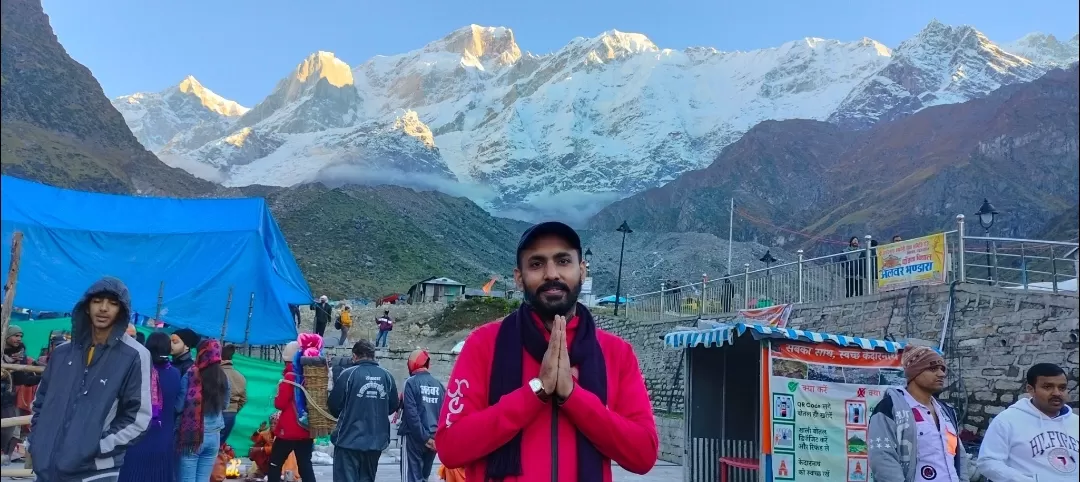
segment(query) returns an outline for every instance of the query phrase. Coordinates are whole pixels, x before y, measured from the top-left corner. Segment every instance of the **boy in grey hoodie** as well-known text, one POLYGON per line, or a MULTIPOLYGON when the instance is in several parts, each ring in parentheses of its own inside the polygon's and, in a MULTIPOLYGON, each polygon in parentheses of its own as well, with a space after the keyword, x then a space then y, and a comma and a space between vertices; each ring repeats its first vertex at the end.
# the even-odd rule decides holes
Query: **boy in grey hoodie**
POLYGON ((966 452, 959 438, 958 421, 953 408, 935 399, 933 395, 943 390, 945 379, 945 364, 942 356, 928 347, 916 346, 905 349, 902 362, 908 384, 904 389, 890 388, 874 409, 869 423, 869 465, 875 482, 966 482, 970 481, 966 452))
POLYGON ((55 348, 50 356, 33 403, 29 449, 37 482, 116 482, 127 448, 136 443, 147 428, 152 416, 150 385, 151 362, 148 350, 126 334, 131 307, 128 289, 120 280, 107 277, 93 283, 72 311, 72 340, 55 348))

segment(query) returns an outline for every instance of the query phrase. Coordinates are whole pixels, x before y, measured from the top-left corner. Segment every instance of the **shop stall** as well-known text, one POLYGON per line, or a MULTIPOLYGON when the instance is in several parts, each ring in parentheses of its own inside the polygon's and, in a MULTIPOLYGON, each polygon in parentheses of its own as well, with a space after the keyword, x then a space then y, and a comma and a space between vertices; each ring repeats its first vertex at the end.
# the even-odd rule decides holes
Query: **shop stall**
POLYGON ((668 348, 684 350, 685 407, 684 480, 695 482, 864 482, 868 480, 868 416, 889 386, 903 386, 905 379, 899 362, 904 343, 745 323, 724 324, 703 320, 695 327, 667 333, 662 340, 668 348))

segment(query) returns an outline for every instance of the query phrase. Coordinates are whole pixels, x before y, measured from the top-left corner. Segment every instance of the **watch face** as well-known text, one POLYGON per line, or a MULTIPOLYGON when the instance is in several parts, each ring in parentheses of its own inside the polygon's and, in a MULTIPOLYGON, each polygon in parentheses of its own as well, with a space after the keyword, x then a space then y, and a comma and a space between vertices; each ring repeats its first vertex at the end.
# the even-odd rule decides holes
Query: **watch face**
POLYGON ((543 388, 542 382, 538 379, 533 379, 529 381, 529 386, 532 391, 537 392, 541 391, 543 388))

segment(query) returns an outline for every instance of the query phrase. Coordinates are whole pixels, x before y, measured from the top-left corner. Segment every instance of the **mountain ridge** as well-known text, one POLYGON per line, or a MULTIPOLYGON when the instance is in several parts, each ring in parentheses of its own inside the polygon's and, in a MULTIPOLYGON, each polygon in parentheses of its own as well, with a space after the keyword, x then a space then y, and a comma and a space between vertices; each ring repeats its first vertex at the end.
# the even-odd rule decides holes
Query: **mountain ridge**
POLYGON ((539 55, 523 50, 511 28, 468 25, 407 53, 373 57, 351 68, 355 95, 326 96, 318 109, 291 109, 279 118, 240 123, 219 131, 214 140, 201 133, 158 153, 173 165, 210 165, 215 171, 215 180, 234 187, 249 184, 287 185, 341 174, 342 165, 370 169, 384 163, 392 166, 407 187, 410 172, 435 174, 451 193, 471 192, 469 197, 493 213, 523 218, 556 217, 582 219, 607 203, 668 182, 683 172, 707 166, 720 150, 761 121, 801 118, 835 122, 849 129, 865 129, 875 122, 903 117, 929 106, 977 98, 1002 85, 1033 80, 1053 66, 1060 55, 1080 58, 1080 47, 1027 40, 1026 52, 1050 52, 1035 63, 1007 52, 970 26, 952 27, 934 21, 895 50, 868 38, 845 42, 808 37, 766 49, 727 53, 710 47, 662 49, 645 35, 610 30, 592 38, 577 37, 553 53, 539 55), (410 111, 431 135, 429 141, 414 136, 411 141, 386 128, 410 111), (259 148, 233 153, 211 148, 238 134, 258 140, 259 148))

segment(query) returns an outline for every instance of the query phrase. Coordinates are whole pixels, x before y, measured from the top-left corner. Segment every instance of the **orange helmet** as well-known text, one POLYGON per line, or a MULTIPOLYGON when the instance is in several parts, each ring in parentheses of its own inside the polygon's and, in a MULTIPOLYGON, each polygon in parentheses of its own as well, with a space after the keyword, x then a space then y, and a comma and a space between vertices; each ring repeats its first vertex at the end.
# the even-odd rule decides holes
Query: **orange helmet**
POLYGON ((430 359, 429 353, 425 350, 421 349, 417 349, 410 354, 407 363, 407 367, 410 375, 417 371, 425 368, 428 366, 430 359))

